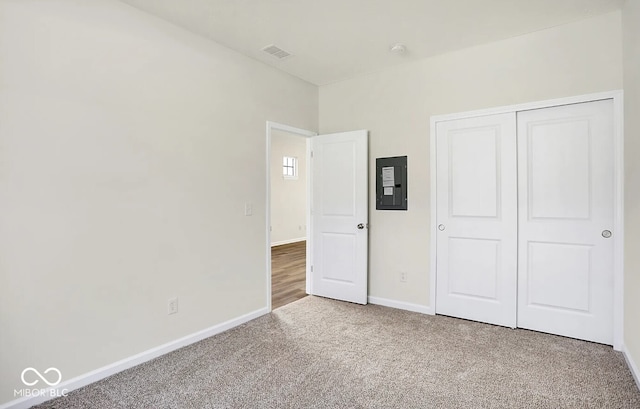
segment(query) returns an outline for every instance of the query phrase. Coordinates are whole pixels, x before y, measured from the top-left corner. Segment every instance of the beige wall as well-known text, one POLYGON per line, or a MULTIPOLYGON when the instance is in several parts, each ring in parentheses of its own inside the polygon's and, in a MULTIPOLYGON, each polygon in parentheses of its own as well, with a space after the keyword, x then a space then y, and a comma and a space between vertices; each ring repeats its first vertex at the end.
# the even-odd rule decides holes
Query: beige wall
POLYGON ((7 0, 0 2, 0 290, 0 403, 13 400, 13 388, 22 388, 20 373, 26 367, 59 368, 65 380, 266 306, 265 185, 266 150, 265 123, 270 120, 314 131, 317 127, 317 88, 113 0, 59 0, 45 1, 7 0), (179 296, 179 314, 167 316, 167 298, 179 296), (253 203, 253 217, 244 217, 244 202, 253 203))
POLYGON ((275 130, 272 132, 271 149, 271 243, 280 243, 306 237, 306 201, 307 197, 306 186, 307 171, 306 166, 306 148, 307 138, 275 130), (282 173, 282 166, 283 156, 297 157, 298 163, 298 179, 284 179, 282 173))
POLYGON ((625 118, 625 292, 625 345, 637 368, 640 368, 640 252, 640 115, 640 0, 627 0, 623 9, 623 44, 624 66, 625 118))
POLYGON ((447 54, 330 85, 320 87, 320 132, 325 133, 358 129, 370 129, 370 277, 369 292, 372 296, 429 306, 430 191, 429 158, 429 120, 431 115, 442 114, 618 89, 622 88, 621 13, 613 13, 506 40, 447 54), (405 212, 375 211, 375 157, 408 155, 408 196, 409 210, 405 212), (402 283, 399 279, 399 271, 408 271, 408 282, 402 283))

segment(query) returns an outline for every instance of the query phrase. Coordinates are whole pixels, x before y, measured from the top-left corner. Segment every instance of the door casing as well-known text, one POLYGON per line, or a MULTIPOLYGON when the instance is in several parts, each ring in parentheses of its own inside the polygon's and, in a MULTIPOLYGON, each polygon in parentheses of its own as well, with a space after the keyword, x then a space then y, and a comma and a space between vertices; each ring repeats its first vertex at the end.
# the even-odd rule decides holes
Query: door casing
POLYGON ((522 111, 610 99, 613 101, 614 142, 614 198, 614 246, 613 325, 613 348, 619 351, 623 349, 624 309, 624 149, 623 118, 623 90, 605 92, 506 106, 444 115, 432 116, 430 120, 430 169, 431 173, 430 184, 431 197, 430 250, 430 310, 435 314, 437 301, 436 296, 436 240, 437 222, 436 205, 437 201, 436 188, 436 123, 443 121, 498 114, 511 113, 522 111))

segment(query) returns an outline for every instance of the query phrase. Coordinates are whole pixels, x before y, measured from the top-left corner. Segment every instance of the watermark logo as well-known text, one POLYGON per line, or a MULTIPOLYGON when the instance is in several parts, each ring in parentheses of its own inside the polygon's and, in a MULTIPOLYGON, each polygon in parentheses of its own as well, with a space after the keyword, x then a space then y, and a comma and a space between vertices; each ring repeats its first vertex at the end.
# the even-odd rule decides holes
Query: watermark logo
POLYGON ((57 378, 54 382, 50 382, 44 375, 34 368, 28 367, 23 370, 21 374, 21 379, 23 383, 27 386, 32 386, 38 383, 40 381, 37 379, 32 382, 28 382, 25 378, 25 373, 32 372, 44 382, 50 386, 55 386, 60 383, 62 379, 62 375, 60 371, 56 368, 52 367, 45 370, 43 374, 47 374, 50 372, 54 372, 57 374, 57 378))
POLYGON ((14 389, 14 397, 40 397, 53 398, 68 395, 68 389, 61 389, 55 388, 62 380, 62 374, 60 370, 54 367, 51 367, 43 371, 42 373, 36 369, 31 367, 26 367, 21 373, 20 377, 23 384, 28 387, 36 386, 40 382, 49 386, 49 388, 32 388, 14 389))

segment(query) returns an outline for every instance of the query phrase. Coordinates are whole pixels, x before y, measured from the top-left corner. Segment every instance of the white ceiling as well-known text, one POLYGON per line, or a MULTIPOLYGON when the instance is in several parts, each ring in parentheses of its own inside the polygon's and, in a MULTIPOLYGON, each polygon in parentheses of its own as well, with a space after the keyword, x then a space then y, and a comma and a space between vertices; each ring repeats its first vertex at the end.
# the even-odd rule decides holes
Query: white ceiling
POLYGON ((415 60, 475 45, 512 37, 619 9, 625 0, 121 0, 135 7, 209 38, 223 45, 315 84, 323 85, 404 62, 415 60), (271 43, 294 55, 284 60, 278 60, 260 50, 271 43), (396 55, 389 52, 390 45, 401 41, 408 47, 405 55, 396 55))

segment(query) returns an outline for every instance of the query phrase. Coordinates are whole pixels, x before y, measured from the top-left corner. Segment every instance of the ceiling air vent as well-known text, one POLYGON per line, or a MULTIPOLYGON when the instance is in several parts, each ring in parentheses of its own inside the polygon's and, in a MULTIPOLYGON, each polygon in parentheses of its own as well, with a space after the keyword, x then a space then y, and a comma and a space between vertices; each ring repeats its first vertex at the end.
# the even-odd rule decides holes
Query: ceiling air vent
POLYGON ((261 50, 271 55, 276 58, 282 60, 292 55, 289 52, 285 51, 278 47, 272 44, 265 46, 265 47, 261 50))

